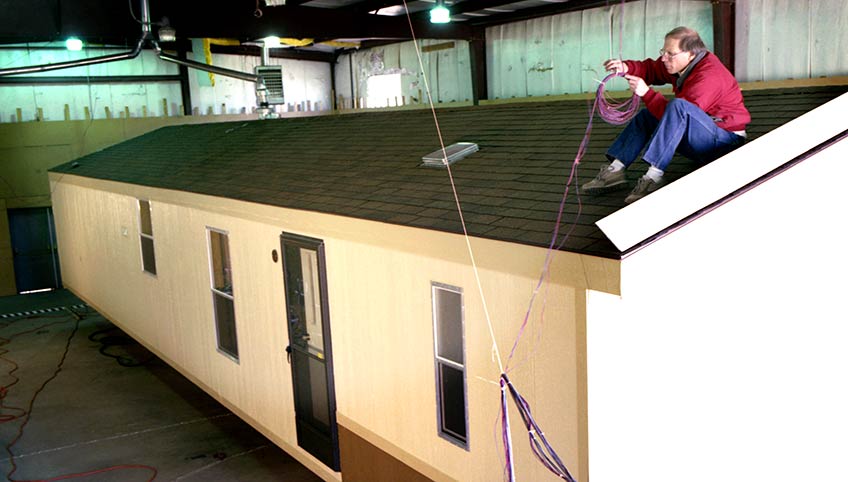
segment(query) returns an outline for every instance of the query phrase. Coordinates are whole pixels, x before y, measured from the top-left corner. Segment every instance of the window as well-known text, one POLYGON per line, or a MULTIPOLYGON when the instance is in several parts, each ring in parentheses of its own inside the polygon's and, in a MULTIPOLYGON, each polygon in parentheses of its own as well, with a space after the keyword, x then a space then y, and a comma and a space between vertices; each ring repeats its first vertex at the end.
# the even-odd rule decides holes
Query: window
POLYGON ((434 328, 435 374, 436 379, 439 435, 464 448, 468 448, 466 388, 466 376, 464 354, 464 328, 462 289, 433 282, 432 287, 433 317, 434 328))
POLYGON ((238 349, 235 319, 232 274, 228 241, 228 233, 207 227, 208 232, 211 281, 211 288, 216 329, 218 350, 238 361, 238 349))
POLYGON ((154 244, 151 214, 151 206, 149 201, 145 200, 138 200, 139 212, 139 225, 140 239, 142 262, 142 270, 156 276, 156 265, 154 249, 154 244))
POLYGON ((367 97, 366 104, 368 108, 386 107, 402 105, 403 101, 398 99, 402 96, 401 83, 401 73, 395 74, 381 74, 369 76, 366 82, 366 87, 367 97))

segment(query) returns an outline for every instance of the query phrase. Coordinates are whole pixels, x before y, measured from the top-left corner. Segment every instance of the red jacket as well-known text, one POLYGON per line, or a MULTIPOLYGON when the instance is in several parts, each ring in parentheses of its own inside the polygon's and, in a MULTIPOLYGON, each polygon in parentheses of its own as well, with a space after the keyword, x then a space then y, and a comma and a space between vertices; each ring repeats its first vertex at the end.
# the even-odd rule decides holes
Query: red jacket
MULTIPOLYGON (((628 74, 643 78, 648 85, 672 84, 675 97, 684 99, 695 104, 714 119, 719 127, 729 131, 742 131, 750 121, 750 115, 743 102, 743 96, 736 80, 713 53, 707 52, 705 56, 685 75, 681 86, 677 85, 680 75, 668 73, 660 59, 647 59, 643 61, 625 61, 628 68, 628 74)), ((668 100, 652 88, 641 98, 649 111, 658 119, 662 117, 668 100)))

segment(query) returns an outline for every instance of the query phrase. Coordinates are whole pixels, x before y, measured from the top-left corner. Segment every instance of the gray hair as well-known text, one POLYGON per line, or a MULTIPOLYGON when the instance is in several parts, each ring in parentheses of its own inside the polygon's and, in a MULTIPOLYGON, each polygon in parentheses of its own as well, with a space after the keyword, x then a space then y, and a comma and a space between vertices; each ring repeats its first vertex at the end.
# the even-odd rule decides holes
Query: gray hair
POLYGON ((671 38, 679 40, 679 46, 682 51, 687 51, 696 54, 706 50, 706 47, 696 30, 687 27, 681 26, 675 28, 666 34, 665 39, 671 38))

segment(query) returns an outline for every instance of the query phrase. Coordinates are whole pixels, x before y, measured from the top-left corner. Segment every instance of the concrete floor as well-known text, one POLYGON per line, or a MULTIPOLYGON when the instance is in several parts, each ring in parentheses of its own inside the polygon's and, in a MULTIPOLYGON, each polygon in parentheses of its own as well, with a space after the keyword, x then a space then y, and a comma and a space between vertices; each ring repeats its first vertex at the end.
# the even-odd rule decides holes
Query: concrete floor
POLYGON ((0 298, 0 385, 9 389, 0 404, 0 443, 12 452, 0 451, 0 480, 45 480, 122 465, 145 465, 156 469, 139 468, 126 468, 74 479, 99 482, 170 481, 316 481, 320 479, 256 431, 140 345, 133 343, 119 330, 68 292, 63 290, 50 293, 0 298), (31 313, 31 310, 70 306, 83 317, 79 322, 66 310, 31 313), (118 359, 99 353, 104 341, 118 343, 105 349, 106 353, 123 357, 124 364, 145 363, 134 367, 121 366, 118 359), (22 412, 11 407, 27 408, 35 395, 28 422, 25 415, 6 420, 22 412), (67 347, 68 351, 61 369, 52 379, 67 347), (23 423, 23 436, 15 440, 23 423), (17 468, 12 474, 12 462, 17 468))

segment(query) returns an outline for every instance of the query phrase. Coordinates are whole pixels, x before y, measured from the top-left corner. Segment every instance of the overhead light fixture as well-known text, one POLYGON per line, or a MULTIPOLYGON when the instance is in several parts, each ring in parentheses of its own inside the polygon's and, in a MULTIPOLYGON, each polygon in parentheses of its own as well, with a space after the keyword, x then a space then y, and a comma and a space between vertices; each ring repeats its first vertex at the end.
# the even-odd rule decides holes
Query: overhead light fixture
POLYGON ((445 5, 443 0, 437 0, 436 5, 434 8, 430 10, 430 23, 450 23, 450 11, 445 5))
POLYGON ((176 31, 173 27, 169 26, 161 26, 158 31, 158 35, 159 41, 164 42, 172 42, 176 41, 176 31))
POLYGON ((83 44, 82 40, 75 37, 71 37, 66 40, 65 44, 67 49, 71 51, 78 51, 82 50, 83 44))
POLYGON ((270 48, 275 48, 280 47, 281 43, 280 42, 280 38, 276 36, 270 36, 262 39, 263 42, 265 47, 270 48))

